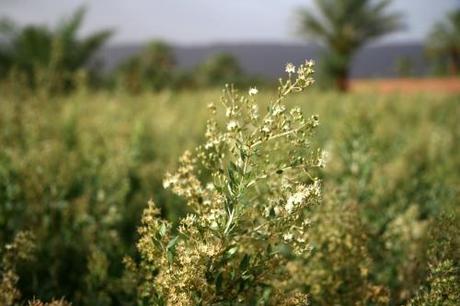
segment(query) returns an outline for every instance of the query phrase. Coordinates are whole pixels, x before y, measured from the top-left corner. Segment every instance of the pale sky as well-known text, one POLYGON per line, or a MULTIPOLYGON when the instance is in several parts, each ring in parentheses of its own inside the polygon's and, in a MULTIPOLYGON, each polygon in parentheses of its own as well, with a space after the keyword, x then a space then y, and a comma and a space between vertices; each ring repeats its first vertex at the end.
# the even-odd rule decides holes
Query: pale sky
MULTIPOLYGON (((68 15, 80 5, 86 5, 88 12, 82 33, 108 27, 116 29, 116 35, 111 39, 110 44, 142 42, 152 39, 165 39, 171 43, 184 45, 218 43, 253 42, 269 42, 288 43, 301 41, 295 33, 295 9, 299 7, 311 7, 313 0, 136 0, 0 0, 0 16, 9 17, 20 24, 35 23, 44 23, 55 26, 62 16, 68 15)), ((443 19, 449 10, 460 8, 460 0, 394 0, 393 8, 404 13, 408 29, 385 38, 382 42, 422 40, 435 22, 443 19)))

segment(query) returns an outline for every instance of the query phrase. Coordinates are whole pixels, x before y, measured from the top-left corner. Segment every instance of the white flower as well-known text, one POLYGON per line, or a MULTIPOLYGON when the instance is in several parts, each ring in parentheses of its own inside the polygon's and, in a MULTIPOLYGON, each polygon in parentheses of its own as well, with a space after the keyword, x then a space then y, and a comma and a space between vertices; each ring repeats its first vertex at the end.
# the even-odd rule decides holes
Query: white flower
POLYGON ((194 225, 196 223, 197 219, 196 215, 192 214, 189 214, 180 222, 184 225, 188 227, 190 227, 194 225))
POLYGON ((286 66, 285 71, 290 74, 293 73, 295 73, 296 69, 296 68, 292 63, 288 63, 286 66))
POLYGON ((230 108, 230 107, 226 109, 226 117, 230 117, 235 115, 236 114, 236 110, 234 108, 230 108))
POLYGON ((290 214, 294 208, 294 206, 292 200, 290 202, 289 198, 288 201, 286 205, 285 206, 286 211, 290 214))
POLYGON ((262 127, 261 131, 268 134, 269 132, 270 134, 271 128, 267 126, 263 126, 265 127, 262 127))
POLYGON ((252 119, 256 119, 259 118, 259 111, 258 106, 254 104, 254 105, 251 106, 251 108, 250 115, 252 119))
POLYGON ((272 208, 268 206, 264 208, 264 215, 265 217, 269 217, 270 215, 271 209, 272 208))
POLYGON ((306 196, 304 192, 299 191, 291 195, 288 199, 285 208, 288 213, 291 213, 295 206, 297 206, 303 203, 306 196))
POLYGON ((273 112, 272 110, 274 116, 276 116, 285 112, 286 109, 284 105, 277 105, 273 108, 273 112))
POLYGON ((286 241, 291 241, 293 238, 293 234, 291 233, 285 233, 287 234, 283 234, 283 239, 286 241))
POLYGON ((311 195, 318 196, 320 195, 320 183, 318 180, 314 180, 316 181, 312 184, 308 186, 301 185, 297 186, 296 191, 297 192, 292 193, 288 198, 285 207, 286 210, 290 215, 296 206, 299 206, 306 203, 307 200, 311 195))
POLYGON ((292 186, 288 179, 285 179, 287 178, 283 176, 281 183, 281 188, 286 191, 287 191, 291 190, 292 186))
POLYGON ((323 152, 322 150, 319 159, 318 157, 317 165, 318 167, 323 168, 325 167, 329 158, 329 155, 327 151, 323 150, 323 152))
POLYGON ((233 120, 232 120, 228 122, 227 126, 227 130, 230 131, 234 131, 238 129, 239 127, 239 123, 237 121, 233 120))
POLYGON ((249 90, 249 94, 250 96, 254 96, 254 95, 258 94, 258 89, 255 87, 251 87, 249 90))
POLYGON ((311 118, 313 127, 317 127, 319 124, 319 117, 317 115, 313 115, 311 118))
POLYGON ((309 186, 309 192, 315 196, 320 196, 321 192, 321 184, 320 180, 316 179, 313 184, 309 186))
POLYGON ((208 106, 208 108, 214 115, 216 111, 216 107, 214 103, 209 103, 208 106))
POLYGON ((307 60, 306 63, 305 63, 308 68, 312 68, 315 64, 316 63, 312 60, 307 60))
POLYGON ((214 143, 212 142, 206 142, 206 144, 204 146, 205 149, 208 150, 209 150, 214 147, 214 143))
POLYGON ((302 115, 301 109, 298 107, 293 107, 290 111, 291 115, 295 117, 298 117, 302 115))
POLYGON ((178 183, 178 179, 177 175, 172 175, 168 173, 163 181, 163 187, 166 189, 178 183))

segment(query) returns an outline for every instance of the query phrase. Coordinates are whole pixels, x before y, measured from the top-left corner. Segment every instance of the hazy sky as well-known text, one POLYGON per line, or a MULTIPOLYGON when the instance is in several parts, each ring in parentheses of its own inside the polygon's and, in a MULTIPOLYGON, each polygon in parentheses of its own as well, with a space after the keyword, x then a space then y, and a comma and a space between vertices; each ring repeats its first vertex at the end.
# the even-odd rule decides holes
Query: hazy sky
MULTIPOLYGON (((21 24, 30 23, 46 23, 54 26, 62 16, 68 15, 77 7, 83 4, 89 9, 82 33, 105 27, 115 28, 117 34, 111 39, 112 44, 131 42, 139 42, 154 38, 161 38, 177 44, 202 44, 222 42, 292 42, 301 41, 295 34, 295 9, 302 6, 312 6, 312 0, 155 0, 94 0, 90 1, 78 0, 0 0, 0 16, 7 16, 21 24)), ((433 23, 443 19, 447 11, 460 7, 460 0, 394 0, 393 8, 404 13, 407 30, 387 37, 384 41, 411 41, 423 39, 433 23)))

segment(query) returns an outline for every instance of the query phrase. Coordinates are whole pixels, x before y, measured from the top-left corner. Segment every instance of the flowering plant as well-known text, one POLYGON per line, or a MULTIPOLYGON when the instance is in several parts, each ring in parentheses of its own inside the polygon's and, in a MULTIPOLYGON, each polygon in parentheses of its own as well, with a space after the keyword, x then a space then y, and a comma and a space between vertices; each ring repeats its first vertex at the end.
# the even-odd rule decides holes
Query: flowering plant
POLYGON ((320 181, 314 176, 313 169, 324 166, 324 154, 312 146, 309 139, 318 123, 317 115, 306 119, 298 107, 288 110, 283 102, 292 93, 301 92, 313 83, 314 62, 308 61, 296 68, 290 63, 286 68, 288 79, 279 81, 278 94, 270 103, 266 112, 261 113, 256 102, 258 90, 252 87, 247 95, 241 95, 231 86, 226 86, 220 101, 225 111, 226 125, 220 125, 217 119, 218 110, 214 103, 209 108, 213 116, 207 123, 204 144, 196 148, 195 152, 185 152, 180 159, 179 167, 176 172, 167 174, 163 185, 185 200, 189 213, 181 220, 176 228, 168 221, 161 218, 159 208, 151 201, 145 210, 139 230, 140 236, 137 246, 141 256, 141 265, 136 267, 131 259, 128 263, 143 280, 140 289, 142 298, 156 305, 224 305, 230 304, 259 305, 307 305, 307 297, 292 276, 296 263, 304 261, 308 256, 311 248, 307 240, 310 208, 320 201, 320 181))

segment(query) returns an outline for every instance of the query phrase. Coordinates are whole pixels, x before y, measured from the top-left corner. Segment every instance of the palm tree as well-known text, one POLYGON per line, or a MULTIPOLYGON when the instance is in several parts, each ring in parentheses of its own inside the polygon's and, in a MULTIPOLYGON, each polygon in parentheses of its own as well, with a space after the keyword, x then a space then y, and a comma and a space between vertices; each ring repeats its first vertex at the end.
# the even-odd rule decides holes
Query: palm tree
POLYGON ((437 58, 446 60, 452 75, 457 75, 460 71, 460 9, 449 14, 447 19, 443 22, 440 22, 435 25, 429 37, 428 44, 428 51, 437 58))
POLYGON ((176 64, 176 60, 173 48, 165 42, 161 41, 154 41, 149 43, 141 56, 141 61, 143 64, 143 70, 144 78, 149 88, 157 91, 171 86, 173 81, 173 71, 176 64))
POLYGON ((300 33, 306 37, 316 39, 328 49, 325 65, 328 73, 335 78, 336 84, 340 90, 345 91, 348 89, 348 82, 350 65, 353 57, 357 50, 367 43, 384 35, 395 31, 402 28, 401 15, 397 13, 388 13, 388 7, 392 0, 314 0, 319 13, 314 13, 307 9, 301 9, 299 16, 300 25, 299 28, 300 33))
POLYGON ((237 84, 242 80, 243 76, 243 72, 237 58, 230 54, 225 53, 221 53, 210 57, 198 67, 197 71, 197 75, 198 81, 201 85, 208 86, 221 86, 226 83, 230 83, 237 84))
POLYGON ((30 25, 22 28, 17 27, 14 23, 6 21, 0 22, 0 38, 2 42, 0 46, 0 72, 4 77, 12 67, 17 69, 26 75, 31 83, 35 82, 39 72, 43 72, 70 76, 79 69, 83 68, 94 54, 108 39, 112 35, 112 31, 108 30, 100 31, 83 38, 76 37, 85 17, 85 8, 80 8, 68 19, 62 21, 60 25, 55 29, 51 30, 43 26, 30 25))
POLYGON ((119 80, 122 86, 131 93, 135 94, 140 92, 143 89, 158 91, 172 86, 174 81, 174 72, 176 61, 173 48, 165 42, 161 41, 151 41, 141 53, 130 58, 129 58, 119 66, 118 73, 119 80))

